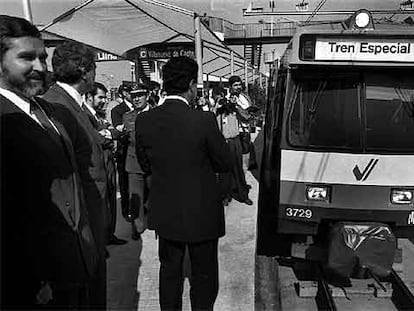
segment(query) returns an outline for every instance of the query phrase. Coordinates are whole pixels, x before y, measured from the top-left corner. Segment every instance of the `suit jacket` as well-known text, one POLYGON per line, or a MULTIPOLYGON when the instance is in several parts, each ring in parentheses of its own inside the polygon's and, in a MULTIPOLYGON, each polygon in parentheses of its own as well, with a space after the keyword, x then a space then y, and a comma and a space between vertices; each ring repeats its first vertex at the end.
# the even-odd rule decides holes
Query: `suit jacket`
POLYGON ((119 125, 123 124, 123 114, 131 110, 130 109, 124 102, 121 102, 121 103, 114 107, 111 111, 111 113, 112 125, 115 127, 119 125))
POLYGON ((34 302, 41 280, 62 283, 83 283, 95 272, 97 253, 96 246, 90 229, 82 196, 72 144, 65 129, 53 115, 53 109, 45 103, 41 102, 43 108, 61 133, 62 145, 55 141, 40 125, 7 99, 0 95, 1 156, 1 275, 2 307, 11 306, 30 307, 34 302))
POLYGON ((105 242, 104 231, 106 226, 107 216, 109 209, 107 203, 107 183, 102 145, 105 140, 94 128, 88 116, 74 99, 62 88, 58 85, 54 83, 42 97, 55 107, 57 118, 65 127, 72 141, 75 151, 77 165, 78 165, 90 222, 99 251, 104 253, 105 242), (76 124, 80 124, 81 132, 75 130, 76 124))
POLYGON ((131 111, 129 107, 124 103, 126 102, 122 102, 114 107, 111 111, 111 115, 112 123, 116 133, 118 133, 114 137, 117 141, 116 156, 118 161, 125 161, 126 159, 128 145, 129 141, 129 137, 124 131, 120 132, 116 129, 117 126, 123 124, 123 118, 125 113, 131 111))
POLYGON ((161 236, 168 239, 187 242, 196 242, 214 239, 225 235, 225 228, 224 211, 219 192, 219 186, 216 181, 216 172, 228 171, 230 167, 230 154, 225 141, 218 128, 215 118, 212 113, 194 110, 181 100, 171 99, 165 101, 163 105, 138 115, 135 126, 136 132, 136 148, 137 156, 143 170, 152 173, 151 186, 149 197, 149 228, 155 230, 161 236))

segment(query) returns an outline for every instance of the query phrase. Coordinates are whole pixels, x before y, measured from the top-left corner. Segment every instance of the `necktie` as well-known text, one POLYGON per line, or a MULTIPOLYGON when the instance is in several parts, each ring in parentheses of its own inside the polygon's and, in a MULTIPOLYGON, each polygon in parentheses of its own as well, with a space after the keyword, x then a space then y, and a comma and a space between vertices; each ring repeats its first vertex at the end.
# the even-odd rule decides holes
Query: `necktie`
POLYGON ((31 113, 34 114, 42 126, 53 140, 60 145, 62 145, 62 143, 60 135, 57 131, 53 126, 51 122, 45 113, 39 105, 34 99, 31 99, 30 102, 31 113))
MULTIPOLYGON (((69 161, 69 157, 68 152, 64 143, 60 135, 54 127, 49 119, 46 114, 37 102, 33 99, 30 99, 30 105, 31 113, 34 114, 44 129, 48 134, 55 142, 59 147, 63 149, 63 153, 65 156, 67 161, 69 161)), ((72 225, 76 223, 75 208, 71 205, 68 209, 69 218, 73 221, 72 225)))
POLYGON ((97 120, 96 118, 88 108, 89 107, 85 107, 86 104, 83 104, 81 108, 88 118, 92 124, 95 129, 98 129, 99 125, 97 120))

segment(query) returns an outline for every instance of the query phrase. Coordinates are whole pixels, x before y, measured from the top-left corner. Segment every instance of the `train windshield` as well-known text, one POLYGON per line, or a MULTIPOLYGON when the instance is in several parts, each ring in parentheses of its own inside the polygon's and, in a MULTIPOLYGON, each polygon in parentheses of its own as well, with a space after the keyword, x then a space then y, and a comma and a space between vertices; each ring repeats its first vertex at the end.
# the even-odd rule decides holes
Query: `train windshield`
POLYGON ((317 71, 299 70, 292 72, 292 86, 289 106, 291 107, 288 123, 288 140, 291 145, 304 148, 341 150, 368 151, 413 152, 414 148, 414 75, 408 70, 392 70, 388 69, 372 69, 340 71, 325 70, 317 71))

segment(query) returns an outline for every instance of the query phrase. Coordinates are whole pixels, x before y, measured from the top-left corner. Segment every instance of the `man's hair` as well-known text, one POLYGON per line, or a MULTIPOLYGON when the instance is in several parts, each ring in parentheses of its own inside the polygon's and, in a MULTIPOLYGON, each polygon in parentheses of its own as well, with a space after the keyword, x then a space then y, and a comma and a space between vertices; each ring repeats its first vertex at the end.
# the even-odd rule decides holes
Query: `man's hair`
POLYGON ((98 90, 98 89, 103 90, 106 94, 108 91, 108 90, 102 83, 98 82, 94 82, 93 89, 91 93, 94 97, 97 94, 98 90))
POLYGON ((162 70, 163 82, 163 86, 165 90, 169 95, 173 95, 180 94, 186 92, 189 88, 189 84, 191 80, 197 81, 198 66, 196 62, 192 58, 181 56, 183 57, 178 57, 172 58, 163 66, 162 70))
POLYGON ((4 54, 10 47, 10 39, 22 37, 32 37, 41 39, 41 34, 37 28, 32 24, 26 20, 22 18, 12 16, 4 15, 0 15, 0 60, 2 59, 4 54))
POLYGON ((239 77, 241 76, 234 75, 230 77, 229 80, 229 84, 230 88, 235 82, 242 82, 241 78, 239 77))
POLYGON ((149 83, 149 88, 151 91, 157 88, 160 88, 160 83, 156 82, 158 81, 151 80, 149 83))
POLYGON ((95 52, 87 46, 81 43, 69 41, 66 41, 55 48, 52 58, 52 65, 55 77, 56 80, 62 82, 70 84, 79 82, 84 72, 87 72, 94 68, 95 64, 95 52))
POLYGON ((226 94, 226 90, 221 86, 214 86, 212 90, 212 95, 213 97, 217 95, 220 95, 221 94, 225 96, 226 94))

